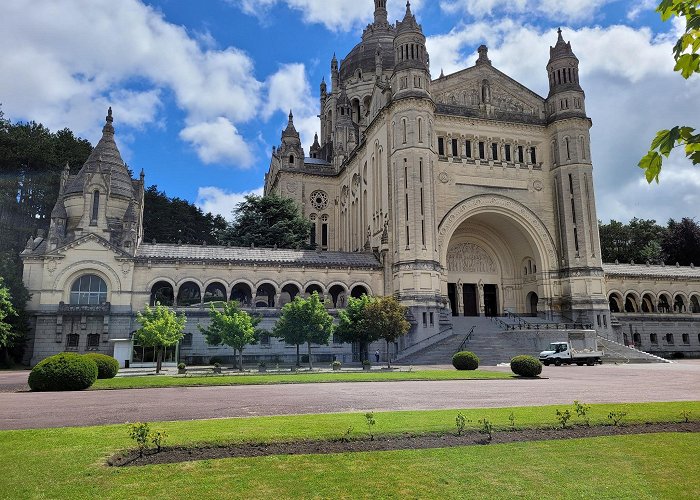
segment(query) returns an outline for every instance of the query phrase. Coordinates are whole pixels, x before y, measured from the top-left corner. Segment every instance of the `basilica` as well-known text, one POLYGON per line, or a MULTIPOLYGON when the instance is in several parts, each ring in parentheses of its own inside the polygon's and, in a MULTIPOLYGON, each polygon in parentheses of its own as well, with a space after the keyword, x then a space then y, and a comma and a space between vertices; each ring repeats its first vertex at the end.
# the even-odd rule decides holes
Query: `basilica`
MULTIPOLYGON (((62 350, 113 354, 123 365, 138 366, 152 361, 153 352, 132 343, 136 312, 158 301, 188 314, 186 338, 169 352, 169 360, 199 363, 233 354, 226 348, 207 345, 197 326, 208 322, 208 303, 235 300, 264 319, 261 326, 270 330, 283 306, 299 294, 321 293, 333 315, 345 306, 348 296, 393 295, 408 308, 412 330, 394 346, 380 346, 383 356, 420 362, 421 353, 438 343, 462 342, 490 334, 507 354, 508 343, 533 352, 546 342, 575 334, 590 348, 598 339, 660 354, 700 355, 700 271, 693 267, 601 262, 588 118, 575 50, 560 30, 541 75, 549 83, 549 95, 542 97, 495 68, 484 45, 478 48, 478 59, 459 72, 432 78, 425 35, 408 2, 402 20, 390 24, 385 0, 375 0, 374 21, 364 30, 361 41, 340 61, 334 56, 330 64, 330 83, 320 83, 319 132, 307 155, 291 114, 265 178, 265 193, 294 199, 313 228, 308 240, 316 250, 241 248, 161 243, 143 238, 144 174, 132 180, 115 143, 111 109, 100 141, 77 176, 64 172, 49 232, 28 241, 23 254, 25 283, 32 294, 32 364, 62 350)), ((251 362, 289 359, 295 349, 265 335, 244 353, 251 362)), ((318 360, 358 361, 357 346, 333 342, 313 348, 318 360)))

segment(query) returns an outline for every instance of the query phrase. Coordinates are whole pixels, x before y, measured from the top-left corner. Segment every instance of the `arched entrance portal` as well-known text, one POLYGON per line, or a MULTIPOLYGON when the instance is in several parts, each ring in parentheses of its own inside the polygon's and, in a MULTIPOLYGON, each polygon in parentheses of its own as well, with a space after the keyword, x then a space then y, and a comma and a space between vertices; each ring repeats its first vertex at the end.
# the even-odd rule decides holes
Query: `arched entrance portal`
POLYGON ((543 297, 549 297, 551 285, 546 279, 547 272, 556 261, 556 254, 553 243, 544 225, 525 207, 514 201, 495 196, 486 196, 467 200, 456 207, 444 218, 439 231, 439 240, 443 265, 447 270, 447 282, 445 287, 454 316, 495 316, 510 312, 521 314, 538 314, 543 297))

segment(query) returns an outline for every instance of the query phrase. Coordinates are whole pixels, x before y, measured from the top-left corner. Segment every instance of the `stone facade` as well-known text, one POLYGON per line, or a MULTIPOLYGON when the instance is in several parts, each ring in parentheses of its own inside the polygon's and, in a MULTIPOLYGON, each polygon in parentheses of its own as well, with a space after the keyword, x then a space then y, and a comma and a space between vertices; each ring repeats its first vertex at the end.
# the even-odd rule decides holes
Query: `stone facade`
MULTIPOLYGON (((114 352, 114 343, 127 341, 136 328, 135 313, 158 300, 188 314, 187 334, 179 349, 179 358, 195 362, 233 354, 227 349, 207 346, 196 325, 208 323, 207 303, 234 299, 264 318, 263 327, 271 328, 282 306, 298 294, 321 293, 334 315, 352 295, 394 295, 409 308, 413 330, 392 349, 405 350, 451 330, 453 316, 529 315, 593 327, 600 335, 656 352, 700 354, 700 273, 694 268, 602 265, 598 231, 589 132, 592 123, 585 112, 585 94, 579 83, 579 60, 560 32, 546 69, 550 90, 545 99, 493 67, 484 45, 474 66, 432 80, 424 34, 408 4, 403 20, 390 25, 385 0, 375 0, 375 21, 365 29, 361 41, 342 62, 331 60, 331 85, 320 83, 320 133, 306 156, 291 113, 279 147, 274 147, 264 191, 294 199, 314 226, 310 239, 317 251, 170 245, 142 241, 144 172, 138 180, 131 179, 116 146, 110 110, 100 143, 76 177, 64 173, 48 236, 29 240, 23 253, 25 282, 31 293, 33 362, 63 350, 114 352)), ((288 360, 295 349, 268 338, 244 351, 249 359, 288 360)), ((333 343, 313 349, 318 358, 350 360, 358 354, 352 346, 333 343)))

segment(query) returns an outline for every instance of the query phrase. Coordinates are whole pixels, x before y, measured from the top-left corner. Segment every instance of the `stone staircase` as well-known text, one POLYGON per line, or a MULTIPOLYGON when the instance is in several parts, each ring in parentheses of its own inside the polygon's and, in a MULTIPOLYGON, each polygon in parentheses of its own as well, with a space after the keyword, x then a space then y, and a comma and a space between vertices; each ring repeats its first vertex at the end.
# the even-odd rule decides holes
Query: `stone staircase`
POLYGON ((639 350, 635 348, 626 346, 620 343, 598 336, 598 346, 604 353, 603 361, 611 363, 673 363, 671 361, 649 353, 639 350))
MULTIPOLYGON (((398 364, 411 365, 451 364, 452 356, 464 342, 463 350, 473 351, 479 357, 481 366, 492 366, 502 363, 508 363, 513 356, 524 354, 536 356, 552 342, 567 339, 567 330, 556 330, 557 321, 540 318, 523 318, 512 316, 495 318, 475 317, 452 317, 452 330, 424 348, 400 356, 394 361, 398 364), (465 338, 471 330, 471 335, 465 343, 465 338)), ((604 352, 603 363, 657 363, 670 361, 598 336, 598 348, 604 352)))
MULTIPOLYGON (((462 349, 474 352, 480 359, 480 365, 491 366, 510 361, 513 356, 520 354, 527 354, 536 355, 542 350, 532 338, 517 331, 504 331, 503 325, 489 318, 479 317, 452 317, 453 329, 451 335, 419 351, 397 359, 395 363, 407 365, 450 364, 453 355, 458 349, 471 329, 474 328, 471 336, 462 349)), ((507 318, 498 318, 503 322, 507 318)))

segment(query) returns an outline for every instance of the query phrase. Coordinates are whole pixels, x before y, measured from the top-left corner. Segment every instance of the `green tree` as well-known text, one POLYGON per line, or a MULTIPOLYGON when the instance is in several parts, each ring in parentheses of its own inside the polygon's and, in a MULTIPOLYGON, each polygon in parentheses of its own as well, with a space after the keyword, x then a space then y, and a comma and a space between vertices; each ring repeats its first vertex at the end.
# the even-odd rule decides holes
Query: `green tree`
POLYGON ((674 265, 678 263, 685 266, 692 264, 698 265, 700 262, 700 227, 694 219, 688 218, 684 218, 679 222, 672 219, 668 221, 668 229, 663 240, 662 245, 664 251, 666 255, 666 263, 670 265, 674 265))
POLYGON ((3 354, 0 358, 0 364, 10 364, 8 352, 17 340, 18 336, 13 330, 12 325, 5 320, 11 317, 16 316, 16 312, 11 301, 11 297, 8 289, 4 284, 4 280, 0 276, 0 354, 3 354))
MULTIPOLYGON (((694 74, 700 73, 700 0, 662 0, 657 9, 663 21, 667 21, 675 16, 685 18, 686 25, 685 30, 674 46, 673 53, 676 64, 674 70, 680 72, 684 79, 688 79, 694 74)), ((693 127, 678 125, 670 129, 659 131, 652 143, 649 152, 640 160, 639 165, 645 172, 646 179, 650 184, 654 179, 658 183, 664 157, 668 158, 673 149, 680 146, 684 146, 686 155, 694 165, 700 164, 700 135, 693 127)))
POLYGON ((602 258, 604 262, 611 263, 617 261, 624 263, 634 262, 639 263, 649 262, 656 264, 663 262, 662 242, 667 229, 658 225, 655 220, 646 220, 634 218, 627 225, 612 219, 609 224, 599 224, 602 258))
POLYGON ((136 332, 134 336, 134 342, 144 347, 154 347, 156 350, 156 358, 157 362, 156 373, 160 373, 163 355, 165 349, 177 343, 183 338, 183 334, 187 319, 184 314, 179 315, 169 308, 158 303, 152 308, 147 305, 143 313, 137 312, 137 322, 142 326, 136 332))
POLYGON ((300 345, 306 342, 308 355, 309 368, 313 369, 311 349, 311 344, 328 345, 333 331, 333 319, 327 311, 325 305, 315 291, 311 296, 305 299, 299 296, 283 307, 281 317, 276 324, 273 330, 273 335, 282 339, 287 343, 296 346, 297 366, 300 365, 299 355, 300 345))
POLYGON ((367 324, 371 325, 372 329, 377 333, 378 337, 386 341, 388 367, 390 368, 389 344, 395 342, 401 337, 407 334, 411 327, 410 323, 406 320, 407 308, 403 306, 392 296, 378 298, 366 305, 363 313, 366 319, 367 324))
POLYGON ((198 326, 199 330, 203 333, 209 345, 226 345, 234 349, 234 355, 238 352, 239 360, 239 370, 243 372, 243 351, 246 346, 257 343, 256 328, 262 318, 253 317, 245 311, 241 310, 238 301, 231 301, 223 305, 221 312, 212 303, 209 313, 211 322, 208 328, 198 326))
POLYGON ((26 338, 29 332, 29 317, 26 311, 26 303, 30 299, 30 295, 23 281, 22 264, 18 254, 5 253, 0 253, 0 277, 4 280, 4 284, 9 291, 13 308, 16 314, 7 318, 5 320, 11 327, 14 334, 14 339, 12 344, 6 351, 6 355, 18 362, 22 360, 24 352, 26 338))
POLYGON ((309 238, 312 224, 302 216, 294 200, 273 195, 263 196, 249 195, 236 208, 234 212, 234 221, 229 229, 223 237, 224 243, 229 243, 235 246, 248 247, 252 245, 265 248, 279 247, 284 248, 309 248, 309 238))
POLYGON ((360 361, 368 360, 369 356, 368 349, 369 344, 380 339, 379 333, 369 321, 365 310, 369 304, 373 303, 377 299, 364 295, 360 298, 349 297, 346 309, 339 312, 339 323, 336 329, 336 336, 343 342, 349 343, 358 342, 360 347, 360 361))
POLYGON ((171 199, 166 193, 158 190, 157 186, 153 185, 145 190, 144 237, 146 243, 154 239, 161 243, 173 243, 200 244, 204 242, 211 245, 222 243, 222 237, 228 228, 228 223, 222 216, 204 212, 199 208, 185 200, 176 197, 171 199))

